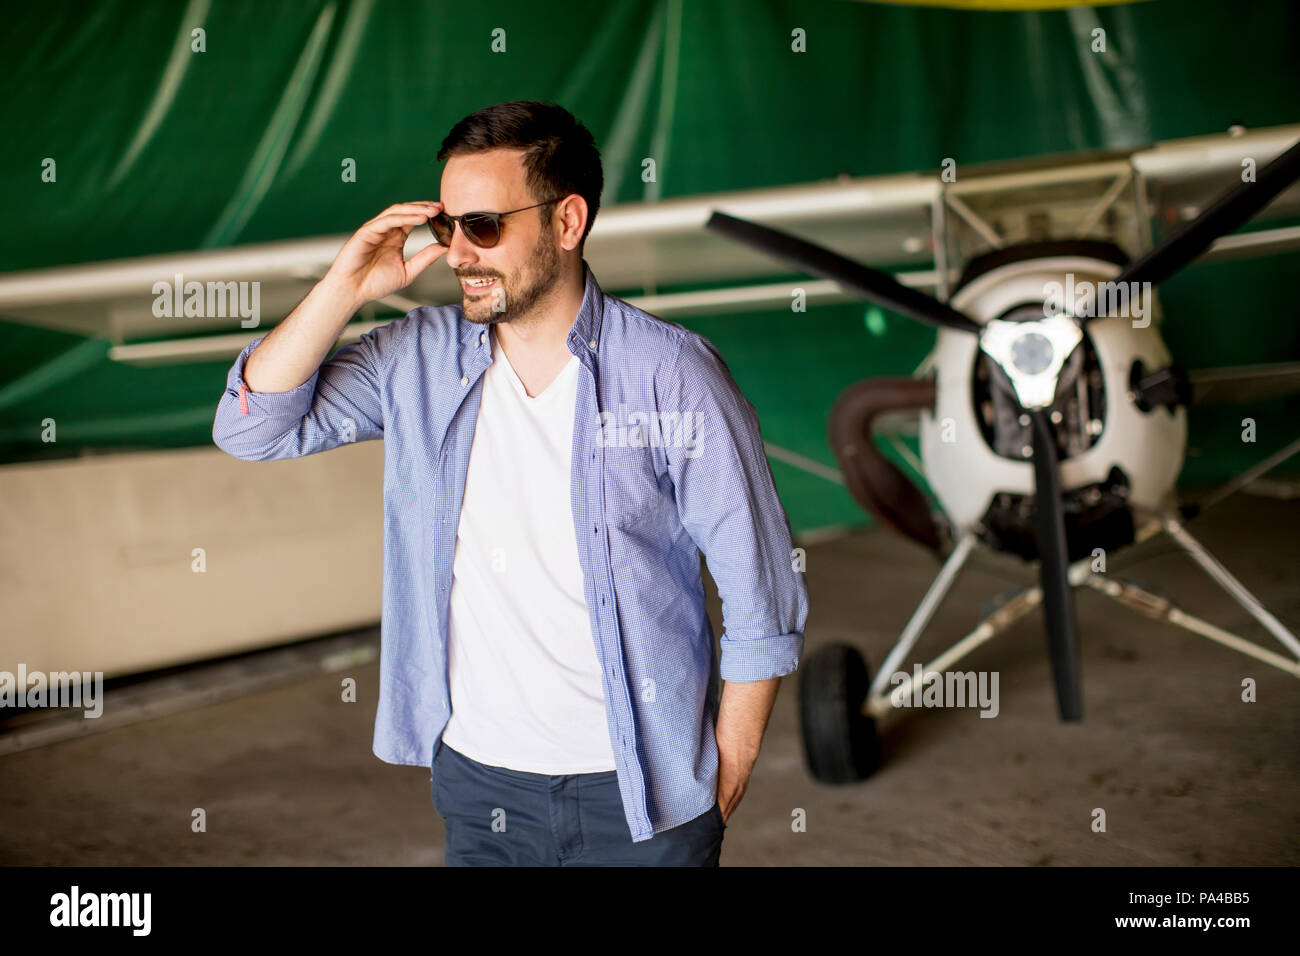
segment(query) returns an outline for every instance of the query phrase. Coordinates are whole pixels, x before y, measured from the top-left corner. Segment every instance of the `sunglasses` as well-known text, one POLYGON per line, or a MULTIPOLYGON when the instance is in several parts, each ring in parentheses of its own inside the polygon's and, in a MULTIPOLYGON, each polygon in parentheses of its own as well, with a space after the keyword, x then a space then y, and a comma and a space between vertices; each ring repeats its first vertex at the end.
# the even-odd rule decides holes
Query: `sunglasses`
POLYGON ((533 205, 505 212, 470 212, 457 216, 450 216, 443 211, 428 220, 429 227, 438 243, 445 246, 450 246, 454 234, 455 224, 459 222, 463 233, 473 245, 483 248, 493 248, 501 239, 501 219, 512 214, 559 201, 565 197, 557 197, 533 205))

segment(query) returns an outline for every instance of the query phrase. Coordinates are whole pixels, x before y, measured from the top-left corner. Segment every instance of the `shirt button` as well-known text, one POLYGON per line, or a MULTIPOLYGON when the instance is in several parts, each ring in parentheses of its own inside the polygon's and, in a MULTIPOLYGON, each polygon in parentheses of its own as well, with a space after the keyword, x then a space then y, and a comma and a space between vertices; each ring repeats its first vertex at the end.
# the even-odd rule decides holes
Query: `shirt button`
POLYGON ((588 342, 589 346, 594 349, 596 346, 596 341, 593 339, 588 342))
POLYGON ((462 377, 460 381, 460 385, 464 386, 468 384, 468 378, 466 377, 462 377))
POLYGON ((482 343, 486 341, 487 333, 485 332, 480 332, 480 342, 482 343))

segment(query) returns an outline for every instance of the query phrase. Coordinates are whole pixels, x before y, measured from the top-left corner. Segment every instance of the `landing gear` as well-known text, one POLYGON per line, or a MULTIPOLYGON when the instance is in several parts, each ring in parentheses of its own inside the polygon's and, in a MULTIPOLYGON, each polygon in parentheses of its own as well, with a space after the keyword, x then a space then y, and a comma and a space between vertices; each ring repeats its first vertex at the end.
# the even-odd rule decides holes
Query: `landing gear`
POLYGON ((867 664, 862 654, 852 645, 837 643, 820 647, 810 655, 800 667, 800 714, 805 756, 809 771, 814 778, 824 783, 853 783, 869 777, 880 766, 881 754, 875 720, 863 711, 870 686, 867 664))

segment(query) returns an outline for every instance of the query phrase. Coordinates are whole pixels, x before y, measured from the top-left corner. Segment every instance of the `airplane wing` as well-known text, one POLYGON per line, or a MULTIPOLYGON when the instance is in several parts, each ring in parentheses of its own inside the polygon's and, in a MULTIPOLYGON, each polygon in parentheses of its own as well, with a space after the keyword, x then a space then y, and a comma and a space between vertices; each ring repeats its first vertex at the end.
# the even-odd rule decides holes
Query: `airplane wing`
MULTIPOLYGON (((661 317, 789 307, 792 281, 775 281, 771 260, 704 227, 712 212, 721 211, 798 234, 858 261, 893 270, 902 283, 946 296, 964 258, 1039 234, 1089 235, 1108 229, 1139 252, 1150 243, 1151 223, 1157 232, 1188 219, 1242 173, 1244 159, 1262 166, 1300 137, 1300 124, 1171 141, 1136 151, 1070 154, 960 168, 955 182, 946 182, 937 170, 700 195, 649 203, 624 203, 602 209, 587 242, 586 257, 605 289, 661 317)), ((337 235, 0 274, 0 316, 34 325, 108 339, 115 360, 143 364, 228 358, 288 313, 324 273, 347 236, 337 235), (259 311, 269 322, 246 328, 228 303, 237 290, 230 283, 257 283, 259 311), (203 293, 193 315, 168 313, 160 298, 192 283, 203 293)), ((405 290, 378 303, 391 312, 459 301, 460 291, 446 264, 436 263, 405 290)), ((1204 254, 1203 261, 1300 249, 1300 227, 1280 227, 1226 237, 1204 254)), ((853 300, 835 282, 796 277, 810 305, 853 300)), ((1300 214, 1299 186, 1281 194, 1254 222, 1300 214)), ((378 322, 373 304, 345 330, 339 344, 355 340, 378 322)), ((408 258, 433 240, 427 229, 416 229, 405 247, 408 258)))

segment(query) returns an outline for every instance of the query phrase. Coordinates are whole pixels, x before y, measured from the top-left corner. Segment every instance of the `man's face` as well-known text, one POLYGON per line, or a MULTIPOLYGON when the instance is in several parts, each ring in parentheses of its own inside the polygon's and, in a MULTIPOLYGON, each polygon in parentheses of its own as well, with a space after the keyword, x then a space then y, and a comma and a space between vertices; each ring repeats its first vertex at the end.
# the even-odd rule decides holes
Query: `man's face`
MULTIPOLYGON (((461 282, 463 314, 468 321, 483 324, 512 321, 529 312, 537 302, 553 290, 559 279, 559 250, 555 235, 555 220, 543 227, 540 214, 548 207, 540 207, 511 214, 500 221, 501 239, 493 248, 481 248, 468 241, 458 223, 445 260, 461 282), (492 278, 491 284, 482 289, 469 286, 468 278, 492 278)), ((501 149, 449 158, 441 181, 441 200, 448 215, 459 215, 470 212, 502 212, 519 209, 552 197, 533 197, 527 188, 521 150, 501 149)))

